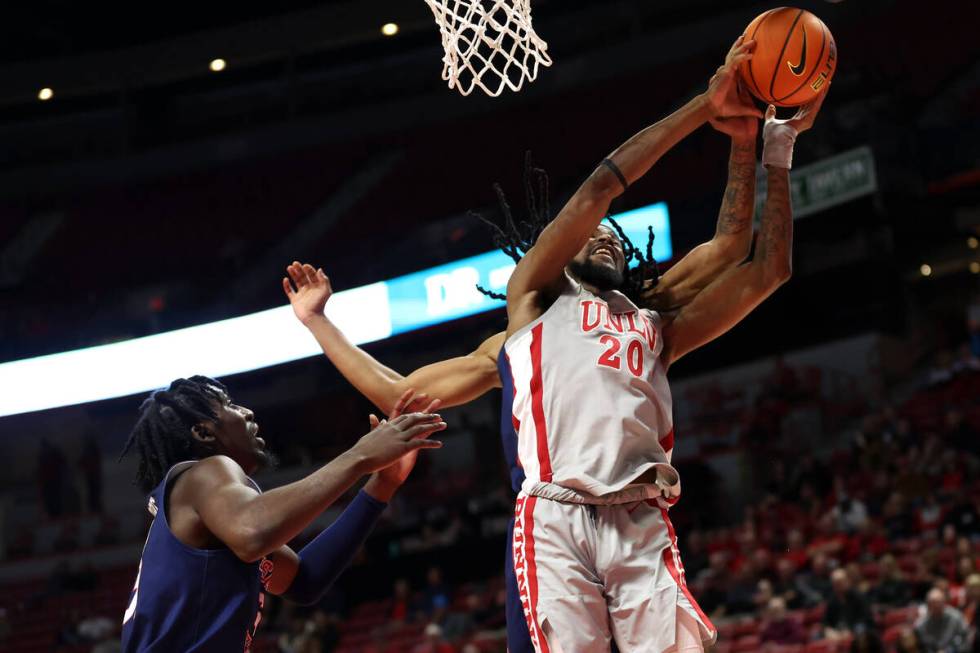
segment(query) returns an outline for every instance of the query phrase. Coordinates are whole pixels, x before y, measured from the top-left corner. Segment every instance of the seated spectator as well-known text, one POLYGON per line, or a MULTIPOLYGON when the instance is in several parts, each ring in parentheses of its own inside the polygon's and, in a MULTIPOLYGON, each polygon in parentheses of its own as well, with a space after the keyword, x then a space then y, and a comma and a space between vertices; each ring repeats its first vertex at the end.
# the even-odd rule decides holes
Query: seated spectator
POLYGON ((824 628, 825 638, 836 640, 843 639, 854 634, 855 629, 859 626, 866 628, 873 627, 874 623, 869 604, 852 587, 846 569, 836 569, 831 575, 833 593, 827 604, 824 620, 824 628))
POLYGON ((455 649, 443 639, 443 635, 442 628, 437 624, 431 623, 426 626, 424 633, 425 640, 418 644, 411 649, 411 653, 455 653, 455 649))
POLYGON ((829 574, 830 563, 826 555, 818 554, 812 559, 810 571, 797 578, 797 587, 803 596, 806 604, 811 606, 828 601, 833 592, 829 574))
POLYGON ((788 615, 785 602, 779 597, 773 597, 768 604, 763 627, 760 633, 761 642, 783 645, 805 643, 806 637, 802 624, 796 619, 788 615))
POLYGON ((852 653, 885 653, 885 647, 875 631, 871 628, 858 627, 855 632, 849 651, 852 653))
POLYGON ((799 590, 798 585, 797 569, 791 558, 784 557, 777 562, 776 569, 776 577, 772 584, 774 595, 778 596, 783 599, 789 609, 799 609, 805 606, 805 598, 803 593, 799 590))
POLYGON ((961 613, 951 606, 947 605, 947 600, 943 591, 937 588, 932 588, 928 593, 926 599, 926 612, 916 623, 915 630, 918 637, 927 653, 967 653, 969 649, 969 632, 966 621, 961 613))
POLYGON ((411 592, 409 584, 407 580, 403 578, 399 578, 394 582, 393 591, 392 606, 389 614, 389 618, 392 622, 401 623, 408 621, 411 615, 411 592))
POLYGON ((887 554, 880 559, 879 565, 880 579, 878 583, 873 589, 871 595, 875 603, 887 606, 897 607, 906 605, 912 599, 911 586, 906 580, 893 555, 887 554))
POLYGON ((907 627, 902 629, 895 644, 895 653, 926 653, 914 629, 910 627, 907 627))
POLYGON ((450 596, 449 591, 443 580, 442 571, 439 567, 434 566, 429 569, 427 575, 427 586, 424 592, 423 599, 422 608, 431 621, 438 624, 442 621, 450 602, 450 596))
POLYGON ((78 625, 77 631, 83 640, 90 642, 97 642, 103 640, 114 632, 115 628, 116 622, 104 616, 98 615, 91 615, 82 619, 78 625))

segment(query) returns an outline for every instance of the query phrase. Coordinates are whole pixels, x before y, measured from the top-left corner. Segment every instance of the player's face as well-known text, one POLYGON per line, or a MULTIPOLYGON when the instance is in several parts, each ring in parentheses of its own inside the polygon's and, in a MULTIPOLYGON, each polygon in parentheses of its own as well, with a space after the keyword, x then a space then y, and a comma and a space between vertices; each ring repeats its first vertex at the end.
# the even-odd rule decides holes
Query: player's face
POLYGON ((600 290, 611 290, 622 286, 625 261, 622 243, 610 227, 599 225, 589 240, 572 260, 569 266, 571 272, 583 282, 594 286, 600 290))
POLYGON ((217 420, 213 425, 213 432, 219 453, 227 455, 240 464, 244 471, 249 474, 272 463, 274 459, 267 450, 265 441, 259 435, 259 426, 252 411, 231 401, 226 395, 222 394, 221 404, 217 408, 217 420))

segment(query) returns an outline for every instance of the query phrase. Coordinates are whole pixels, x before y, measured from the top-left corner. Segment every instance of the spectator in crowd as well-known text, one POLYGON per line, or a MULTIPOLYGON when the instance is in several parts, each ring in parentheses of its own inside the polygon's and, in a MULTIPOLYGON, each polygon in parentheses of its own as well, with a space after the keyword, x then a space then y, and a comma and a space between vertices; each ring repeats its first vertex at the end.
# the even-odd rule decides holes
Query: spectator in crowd
POLYGON ((911 588, 898 565, 894 555, 886 554, 879 561, 879 581, 872 592, 872 597, 875 603, 886 606, 896 607, 906 605, 911 599, 911 588))
POLYGON ((896 653, 926 653, 914 629, 910 627, 906 627, 901 630, 895 645, 895 649, 896 653))
POLYGON ((392 606, 389 615, 390 621, 398 623, 405 623, 412 617, 411 592, 407 579, 403 578, 398 578, 394 584, 393 591, 392 606))
POLYGON ((884 653, 885 649, 881 640, 872 628, 866 628, 862 626, 855 629, 854 638, 849 649, 850 653, 884 653))
POLYGON ((869 604, 852 588, 850 579, 845 569, 835 569, 831 575, 833 593, 827 604, 824 620, 824 634, 828 639, 839 640, 853 635, 856 628, 860 626, 866 628, 873 627, 874 623, 869 604))
POLYGON ((806 641, 806 635, 802 625, 799 621, 788 614, 785 602, 781 597, 773 597, 768 604, 763 627, 760 633, 760 639, 763 644, 770 643, 782 645, 801 644, 806 641))
POLYGON ((434 566, 429 568, 427 575, 427 586, 424 592, 423 601, 423 610, 432 622, 437 623, 441 622, 449 606, 450 598, 450 594, 448 588, 444 582, 441 568, 434 566))
POLYGON ((810 571, 797 578, 797 587, 804 596, 806 603, 811 606, 821 603, 829 599, 833 592, 830 577, 830 562, 825 554, 816 554, 811 561, 810 571))
POLYGON ((944 592, 938 588, 934 588, 928 591, 926 599, 926 610, 915 626, 916 633, 926 653, 968 653, 969 647, 969 632, 966 621, 961 613, 953 607, 948 605, 944 592))
POLYGON ((101 615, 89 615, 81 620, 78 625, 78 633, 84 641, 93 642, 97 642, 101 641, 113 633, 116 625, 115 621, 101 615))
POLYGON ((424 641, 412 648, 412 653, 455 653, 455 649, 443 638, 442 628, 437 623, 430 623, 425 627, 424 634, 424 641))

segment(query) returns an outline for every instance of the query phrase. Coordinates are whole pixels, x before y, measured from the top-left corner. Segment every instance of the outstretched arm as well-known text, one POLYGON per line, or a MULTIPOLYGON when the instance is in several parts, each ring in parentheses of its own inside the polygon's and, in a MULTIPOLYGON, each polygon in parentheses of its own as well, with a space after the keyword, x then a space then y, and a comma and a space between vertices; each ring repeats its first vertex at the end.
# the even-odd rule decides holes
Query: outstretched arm
POLYGON ((425 439, 430 434, 444 429, 446 425, 437 414, 412 413, 382 424, 363 437, 348 451, 305 478, 260 494, 248 484, 242 468, 228 457, 211 455, 187 471, 187 496, 205 528, 245 562, 253 562, 278 549, 301 532, 323 511, 364 474, 379 472, 364 489, 373 492, 375 500, 388 501, 398 484, 391 476, 398 468, 386 473, 386 469, 405 455, 423 448, 438 448, 442 443, 425 439))
POLYGON ((599 165, 580 187, 551 223, 542 231, 535 244, 523 257, 509 280, 507 292, 508 302, 509 330, 518 329, 529 321, 528 302, 538 303, 538 292, 546 299, 559 293, 564 282, 564 268, 588 240, 607 212, 610 202, 624 190, 623 180, 628 185, 644 175, 673 146, 710 118, 735 114, 758 114, 757 109, 728 103, 728 89, 734 85, 737 67, 752 56, 753 40, 743 43, 741 36, 729 52, 724 65, 718 69, 705 93, 695 98, 666 118, 636 134, 607 157, 622 176, 622 181, 610 166, 599 165))
MULTIPOLYGON (((664 326, 664 349, 662 355, 667 365, 694 349, 716 338, 733 327, 790 277, 792 253, 792 213, 789 182, 789 160, 784 166, 767 163, 768 188, 754 257, 751 261, 727 270, 700 292, 664 326)), ((792 128, 794 135, 811 127, 826 94, 824 92, 812 105, 802 108, 791 121, 775 121, 775 108, 770 106, 767 116, 767 130, 775 126, 785 134, 786 128, 792 128)))
POLYGON ((325 316, 324 308, 332 293, 329 278, 320 270, 314 270, 312 266, 295 262, 286 268, 290 278, 283 278, 283 288, 292 305, 297 318, 311 331, 327 357, 351 384, 385 413, 389 414, 399 397, 409 388, 418 391, 416 402, 421 403, 428 397, 439 398, 442 406, 454 406, 468 402, 500 385, 496 362, 505 334, 499 333, 487 339, 472 353, 421 367, 405 377, 385 366, 349 340, 338 327, 325 316))
MULTIPOLYGON (((645 297, 645 305, 659 312, 675 311, 690 302, 695 296, 724 271, 745 260, 749 253, 751 244, 755 189, 756 146, 758 123, 755 118, 746 116, 711 120, 712 126, 731 136, 731 148, 728 170, 728 179, 713 238, 695 247, 665 273, 645 297)), ((738 88, 738 98, 747 105, 753 102, 738 88)))

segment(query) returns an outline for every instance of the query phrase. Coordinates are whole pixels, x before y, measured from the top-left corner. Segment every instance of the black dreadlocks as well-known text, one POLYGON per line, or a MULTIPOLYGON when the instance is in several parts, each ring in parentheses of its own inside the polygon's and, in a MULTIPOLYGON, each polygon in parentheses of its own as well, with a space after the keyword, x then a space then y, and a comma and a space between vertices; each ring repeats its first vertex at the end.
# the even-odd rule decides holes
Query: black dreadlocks
MULTIPOLYGON (((533 165, 530 151, 525 154, 524 182, 528 219, 516 221, 499 182, 493 185, 505 221, 503 227, 476 212, 470 213, 491 228, 495 245, 516 262, 533 246, 540 234, 552 219, 549 200, 549 181, 546 171, 533 165)), ((651 253, 655 236, 652 227, 648 227, 649 236, 645 252, 634 246, 621 227, 611 216, 607 214, 606 218, 616 231, 622 243, 625 261, 624 280, 620 289, 634 304, 641 305, 643 291, 656 284, 659 278, 659 268, 651 253), (634 260, 638 261, 638 266, 631 268, 629 264, 634 260)), ((478 289, 482 294, 505 301, 506 296, 491 291, 478 285, 478 289)))
POLYGON ((140 406, 138 419, 120 455, 120 461, 135 445, 139 458, 139 466, 135 480, 147 494, 161 482, 169 469, 178 462, 203 457, 210 453, 191 433, 191 429, 202 422, 213 422, 219 418, 215 410, 215 403, 221 404, 227 393, 225 386, 219 382, 204 376, 197 375, 186 379, 176 379, 167 389, 153 392, 140 406))

